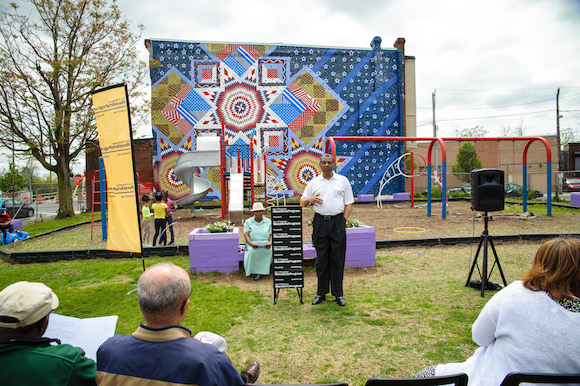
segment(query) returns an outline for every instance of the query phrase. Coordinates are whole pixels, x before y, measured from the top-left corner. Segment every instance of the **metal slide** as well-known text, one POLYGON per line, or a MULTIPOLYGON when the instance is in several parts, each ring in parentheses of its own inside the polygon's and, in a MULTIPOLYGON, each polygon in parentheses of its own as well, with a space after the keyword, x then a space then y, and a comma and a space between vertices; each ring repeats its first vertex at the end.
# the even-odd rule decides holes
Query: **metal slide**
POLYGON ((192 207, 196 201, 199 201, 207 195, 210 189, 210 182, 204 178, 196 177, 195 174, 200 167, 219 166, 219 151, 217 155, 218 162, 216 166, 215 161, 215 151, 195 151, 186 153, 178 157, 174 170, 175 175, 191 189, 190 195, 180 199, 175 202, 176 205, 184 207, 192 207))

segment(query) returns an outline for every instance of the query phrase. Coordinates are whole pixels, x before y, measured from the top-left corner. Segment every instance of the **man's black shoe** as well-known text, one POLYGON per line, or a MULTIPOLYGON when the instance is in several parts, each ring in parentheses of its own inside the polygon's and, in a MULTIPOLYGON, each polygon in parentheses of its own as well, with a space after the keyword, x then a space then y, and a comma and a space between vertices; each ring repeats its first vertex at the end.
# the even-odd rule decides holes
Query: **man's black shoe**
POLYGON ((312 305, 317 305, 321 303, 321 302, 325 300, 325 296, 323 294, 322 296, 318 295, 317 295, 312 302, 312 305))
POLYGON ((344 306, 346 305, 346 301, 345 301, 344 297, 341 296, 336 298, 336 301, 339 306, 344 306))

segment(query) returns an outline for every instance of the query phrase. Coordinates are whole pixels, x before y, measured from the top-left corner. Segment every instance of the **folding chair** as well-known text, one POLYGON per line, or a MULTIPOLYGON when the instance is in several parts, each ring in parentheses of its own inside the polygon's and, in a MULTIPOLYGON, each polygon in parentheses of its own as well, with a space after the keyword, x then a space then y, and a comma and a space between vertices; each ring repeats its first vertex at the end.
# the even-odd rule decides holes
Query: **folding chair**
POLYGON ((538 383, 543 384, 547 383, 554 384, 573 384, 580 385, 580 373, 569 374, 557 373, 524 373, 512 372, 506 376, 500 386, 517 386, 523 383, 538 383))
POLYGON ((374 378, 370 379, 366 382, 366 386, 431 386, 444 385, 467 386, 468 376, 463 373, 450 375, 420 378, 374 378))

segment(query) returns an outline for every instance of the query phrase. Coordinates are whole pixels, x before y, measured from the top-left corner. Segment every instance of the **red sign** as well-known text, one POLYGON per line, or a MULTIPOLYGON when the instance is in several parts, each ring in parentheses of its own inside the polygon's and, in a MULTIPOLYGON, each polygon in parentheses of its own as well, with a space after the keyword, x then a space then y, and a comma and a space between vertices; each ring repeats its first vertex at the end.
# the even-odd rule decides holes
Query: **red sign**
POLYGON ((74 181, 76 186, 80 185, 81 181, 82 183, 83 177, 83 176, 79 174, 78 174, 74 176, 74 181))

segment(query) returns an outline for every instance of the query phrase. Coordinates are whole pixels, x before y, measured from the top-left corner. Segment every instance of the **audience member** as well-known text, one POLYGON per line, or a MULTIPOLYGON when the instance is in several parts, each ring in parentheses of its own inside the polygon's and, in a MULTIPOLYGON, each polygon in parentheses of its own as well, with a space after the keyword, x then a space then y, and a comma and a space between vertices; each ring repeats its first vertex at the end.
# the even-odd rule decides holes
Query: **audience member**
POLYGON ((252 361, 241 374, 234 367, 227 356, 217 348, 192 337, 191 331, 181 325, 187 314, 192 290, 189 276, 185 270, 171 263, 161 263, 152 266, 141 275, 138 284, 138 301, 145 320, 132 335, 116 335, 101 345, 97 353, 97 384, 102 385, 114 385, 135 384, 158 385, 178 384, 191 385, 221 385, 234 386, 255 382, 259 374, 259 363, 252 361))
POLYGON ((33 283, 25 281, 21 281, 10 285, 0 292, 0 384, 5 385, 33 385, 37 386, 48 385, 62 386, 67 385, 95 385, 95 362, 85 356, 82 349, 66 344, 61 344, 57 339, 43 338, 49 322, 49 315, 59 304, 58 298, 49 287, 41 283, 33 283))
POLYGON ((469 359, 461 363, 450 363, 427 367, 418 373, 418 377, 447 375, 457 373, 466 373, 469 378, 469 386, 488 385, 499 385, 509 372, 561 373, 580 373, 580 356, 578 352, 580 345, 580 266, 580 238, 556 238, 541 245, 536 254, 532 266, 522 279, 507 286, 489 300, 472 326, 472 335, 474 342, 480 346, 469 359))

